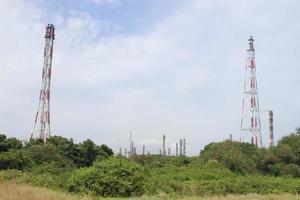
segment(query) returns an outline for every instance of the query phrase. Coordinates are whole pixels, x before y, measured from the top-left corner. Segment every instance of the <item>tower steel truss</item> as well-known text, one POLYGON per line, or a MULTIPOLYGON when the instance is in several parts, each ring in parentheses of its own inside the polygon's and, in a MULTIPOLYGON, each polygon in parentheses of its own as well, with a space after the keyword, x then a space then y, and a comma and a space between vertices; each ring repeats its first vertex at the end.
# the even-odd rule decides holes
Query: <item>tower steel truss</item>
POLYGON ((44 62, 42 74, 42 82, 39 99, 38 110, 36 114, 34 126, 32 132, 30 136, 30 139, 37 137, 41 138, 45 143, 50 134, 50 92, 51 72, 52 64, 53 48, 53 44, 55 37, 55 32, 54 34, 55 29, 53 24, 48 24, 46 28, 45 40, 44 57, 44 62))
POLYGON ((243 137, 247 132, 247 136, 251 136, 251 143, 256 145, 262 148, 261 125, 260 118, 259 103, 258 92, 256 72, 255 53, 253 35, 248 40, 249 44, 249 48, 247 51, 247 59, 245 69, 244 93, 243 97, 242 110, 241 122, 240 126, 243 137))

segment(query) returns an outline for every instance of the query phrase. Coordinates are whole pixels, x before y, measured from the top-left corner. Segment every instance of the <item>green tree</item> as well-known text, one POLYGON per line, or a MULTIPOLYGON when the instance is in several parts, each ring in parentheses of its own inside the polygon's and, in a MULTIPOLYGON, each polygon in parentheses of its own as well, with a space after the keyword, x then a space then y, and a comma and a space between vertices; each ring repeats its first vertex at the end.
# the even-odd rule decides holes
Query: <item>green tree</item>
POLYGON ((38 138, 32 138, 29 140, 30 141, 26 143, 25 146, 25 147, 29 147, 33 145, 43 145, 44 143, 44 141, 42 139, 38 138))
POLYGON ((0 134, 0 142, 4 142, 6 139, 6 135, 2 134, 0 134))
POLYGON ((77 155, 74 159, 74 161, 77 165, 82 167, 87 166, 91 166, 94 162, 97 159, 102 160, 109 157, 113 155, 113 151, 106 145, 97 146, 92 140, 88 139, 78 145, 75 146, 77 150, 77 155))
POLYGON ((7 145, 9 149, 21 149, 23 146, 22 142, 16 138, 7 138, 5 142, 7 145))
POLYGON ((101 151, 105 152, 105 155, 108 156, 113 156, 114 154, 115 153, 111 150, 113 149, 110 149, 107 145, 103 144, 100 146, 101 151))
POLYGON ((20 170, 25 168, 29 166, 30 160, 25 159, 22 155, 20 151, 10 151, 8 152, 4 152, 0 153, 0 169, 18 169, 20 170))
POLYGON ((287 164, 295 162, 297 158, 294 153, 291 147, 292 146, 290 146, 286 144, 282 144, 278 145, 275 149, 275 154, 282 162, 287 164))
POLYGON ((97 147, 93 141, 89 139, 88 139, 82 143, 80 143, 78 147, 79 151, 79 153, 78 162, 79 166, 91 166, 95 160, 97 155, 97 147))
POLYGON ((288 136, 286 136, 280 139, 278 143, 278 147, 284 145, 288 145, 291 149, 291 150, 296 157, 295 160, 295 162, 297 162, 299 166, 300 164, 300 128, 299 128, 293 133, 292 133, 288 136))
POLYGON ((212 143, 205 147, 203 151, 201 151, 200 158, 201 158, 207 161, 210 160, 216 160, 222 163, 229 169, 232 171, 246 173, 246 172, 251 173, 255 172, 256 168, 255 169, 256 165, 255 162, 251 159, 250 152, 257 152, 253 150, 253 149, 257 148, 253 145, 243 144, 236 142, 229 141, 225 141, 225 142, 216 143, 212 143))
POLYGON ((8 146, 6 142, 5 143, 6 137, 6 135, 2 134, 0 134, 0 152, 8 151, 8 146))
POLYGON ((2 134, 0 134, 0 152, 7 151, 11 149, 21 149, 23 145, 21 141, 15 138, 7 138, 6 135, 2 134))
POLYGON ((67 167, 72 166, 72 161, 71 161, 60 154, 58 150, 54 145, 50 144, 46 144, 42 145, 33 145, 25 149, 24 150, 23 154, 35 163, 35 164, 40 165, 42 164, 55 162, 56 163, 58 167, 67 167))
POLYGON ((300 175, 300 167, 296 164, 287 164, 289 165, 284 165, 280 171, 280 175, 295 177, 297 178, 298 177, 299 179, 300 175))
POLYGON ((279 175, 279 171, 278 166, 273 166, 280 162, 280 159, 276 156, 269 150, 265 149, 261 149, 259 152, 259 156, 257 158, 257 162, 256 160, 257 165, 257 169, 261 171, 263 173, 270 173, 274 175, 279 175))
POLYGON ((47 140, 47 144, 51 144, 55 146, 57 146, 56 147, 60 154, 69 159, 75 162, 76 158, 78 155, 78 148, 77 150, 75 145, 72 139, 68 139, 64 137, 60 136, 52 136, 47 140))

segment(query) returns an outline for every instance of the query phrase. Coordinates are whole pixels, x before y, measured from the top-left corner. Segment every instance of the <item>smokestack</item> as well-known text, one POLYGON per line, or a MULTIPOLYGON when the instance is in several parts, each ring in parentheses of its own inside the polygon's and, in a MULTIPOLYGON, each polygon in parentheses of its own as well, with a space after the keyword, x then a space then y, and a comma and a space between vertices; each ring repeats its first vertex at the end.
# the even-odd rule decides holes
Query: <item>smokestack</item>
POLYGON ((274 132, 273 121, 273 111, 270 110, 269 113, 269 148, 273 147, 274 145, 274 134, 273 130, 274 132))
POLYGON ((134 142, 132 140, 131 147, 131 155, 134 155, 134 142))
POLYGON ((125 157, 127 157, 127 148, 125 148, 125 157))
POLYGON ((178 156, 178 143, 176 143, 176 156, 178 156))
POLYGON ((165 144, 166 137, 167 136, 163 135, 163 145, 162 152, 164 156, 166 155, 166 151, 165 144))
POLYGON ((184 137, 183 139, 183 154, 185 157, 186 153, 186 141, 184 137))
POLYGON ((229 140, 232 141, 233 141, 232 133, 231 135, 230 133, 229 140))
POLYGON ((133 147, 133 155, 137 155, 136 148, 137 147, 133 147))
POLYGON ((132 130, 130 130, 130 144, 129 149, 128 156, 129 158, 132 154, 133 156, 133 147, 132 134, 132 130))
POLYGON ((182 149, 183 151, 182 146, 183 148, 182 143, 182 139, 180 139, 179 142, 179 155, 182 156, 182 152, 183 154, 182 149))
POLYGON ((143 155, 145 155, 145 145, 143 145, 143 155))
POLYGON ((168 156, 172 155, 171 154, 171 150, 172 149, 168 148, 168 156))
POLYGON ((119 154, 120 155, 122 155, 122 147, 120 147, 119 154))

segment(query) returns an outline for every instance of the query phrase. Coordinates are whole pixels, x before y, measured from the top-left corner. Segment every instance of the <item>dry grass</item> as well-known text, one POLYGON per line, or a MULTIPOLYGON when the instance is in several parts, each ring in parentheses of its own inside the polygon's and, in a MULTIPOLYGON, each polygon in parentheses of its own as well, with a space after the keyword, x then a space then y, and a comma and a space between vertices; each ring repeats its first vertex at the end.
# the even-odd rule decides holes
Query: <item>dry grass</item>
POLYGON ((22 185, 11 183, 0 183, 0 200, 80 200, 91 200, 90 198, 84 197, 78 197, 59 192, 49 190, 44 188, 34 187, 26 185, 22 185))
MULTIPOLYGON (((44 188, 30 186, 26 185, 22 185, 13 183, 6 183, 8 182, 2 183, 0 181, 0 200, 93 200, 93 198, 87 197, 81 197, 68 194, 60 192, 54 191, 44 188)), ((277 195, 268 195, 264 196, 255 194, 251 194, 247 195, 231 195, 224 197, 185 197, 181 199, 186 200, 300 200, 300 196, 296 195, 287 194, 277 195)), ((108 198, 104 200, 120 200, 124 199, 129 200, 166 200, 171 199, 165 194, 162 193, 157 196, 148 197, 130 198, 108 198)))
POLYGON ((229 195, 225 197, 224 196, 218 197, 192 197, 182 198, 185 200, 299 200, 300 198, 300 196, 296 195, 287 194, 275 195, 261 195, 253 194, 250 194, 246 195, 229 195))

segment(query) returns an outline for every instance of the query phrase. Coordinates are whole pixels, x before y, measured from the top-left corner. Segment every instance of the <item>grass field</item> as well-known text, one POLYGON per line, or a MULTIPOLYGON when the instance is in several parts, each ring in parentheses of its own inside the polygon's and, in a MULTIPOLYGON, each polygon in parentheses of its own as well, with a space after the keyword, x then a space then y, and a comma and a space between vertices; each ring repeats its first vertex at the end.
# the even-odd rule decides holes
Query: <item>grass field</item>
MULTIPOLYGON (((27 185, 23 185, 12 183, 2 182, 0 185, 0 200, 96 200, 90 197, 76 196, 60 192, 50 190, 45 188, 35 187, 27 185)), ((300 199, 300 196, 287 194, 275 195, 267 195, 265 196, 253 194, 247 195, 235 195, 237 196, 232 195, 224 197, 225 196, 219 197, 184 197, 178 199, 191 200, 295 200, 300 199)), ((165 200, 170 199, 164 194, 160 194, 156 196, 149 197, 143 196, 145 197, 127 198, 106 198, 106 200, 120 200, 124 199, 129 200, 165 200)))

